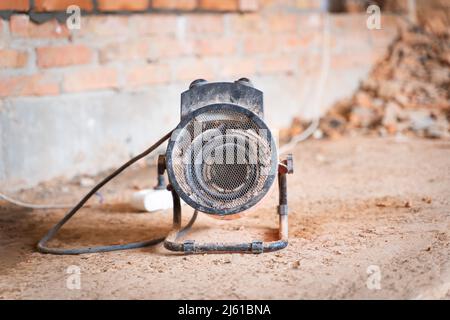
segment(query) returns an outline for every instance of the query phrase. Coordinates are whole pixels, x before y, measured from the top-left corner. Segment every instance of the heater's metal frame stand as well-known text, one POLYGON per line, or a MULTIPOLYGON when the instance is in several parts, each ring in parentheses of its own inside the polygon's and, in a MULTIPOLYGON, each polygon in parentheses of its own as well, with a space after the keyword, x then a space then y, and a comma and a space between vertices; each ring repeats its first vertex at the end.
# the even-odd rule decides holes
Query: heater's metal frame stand
MULTIPOLYGON (((173 226, 171 231, 164 241, 164 247, 171 251, 183 252, 187 254, 198 253, 226 252, 247 253, 259 254, 259 253, 276 251, 287 247, 288 243, 288 214, 287 191, 287 179, 286 175, 293 173, 293 162, 292 155, 288 155, 286 159, 281 162, 278 167, 278 178, 279 200, 278 210, 279 220, 279 240, 270 242, 256 241, 245 243, 198 243, 193 240, 178 241, 178 240, 184 233, 181 226, 182 210, 179 196, 169 184, 168 189, 171 191, 173 199, 173 226)), ((197 211, 193 214, 197 216, 197 211)))

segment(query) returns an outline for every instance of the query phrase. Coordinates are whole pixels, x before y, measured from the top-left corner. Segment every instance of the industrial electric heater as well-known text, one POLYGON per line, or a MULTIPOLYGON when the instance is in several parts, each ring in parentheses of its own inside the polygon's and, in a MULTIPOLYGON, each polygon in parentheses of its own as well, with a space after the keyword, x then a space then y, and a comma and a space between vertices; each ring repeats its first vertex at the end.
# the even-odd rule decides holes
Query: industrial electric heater
POLYGON ((164 241, 164 247, 169 250, 188 253, 225 252, 237 252, 260 253, 278 250, 286 247, 288 243, 288 215, 286 175, 293 172, 293 162, 291 154, 280 162, 274 138, 264 121, 263 93, 255 88, 246 77, 233 82, 210 83, 202 79, 193 81, 188 90, 181 94, 181 120, 177 127, 144 152, 130 160, 94 187, 38 244, 38 250, 45 253, 64 254, 75 254, 136 248, 155 244, 164 241), (164 175, 167 173, 169 183, 166 188, 171 192, 173 200, 173 229, 166 238, 121 245, 68 249, 50 248, 45 245, 71 217, 104 185, 133 163, 149 154, 166 140, 169 140, 166 153, 158 157, 158 175, 160 187, 164 182, 164 175), (236 216, 260 202, 274 183, 278 179, 279 199, 278 209, 279 223, 279 240, 270 242, 257 240, 247 243, 199 243, 193 240, 181 240, 195 220, 199 211, 221 219, 236 216), (195 210, 194 214, 186 227, 181 227, 181 199, 195 210))

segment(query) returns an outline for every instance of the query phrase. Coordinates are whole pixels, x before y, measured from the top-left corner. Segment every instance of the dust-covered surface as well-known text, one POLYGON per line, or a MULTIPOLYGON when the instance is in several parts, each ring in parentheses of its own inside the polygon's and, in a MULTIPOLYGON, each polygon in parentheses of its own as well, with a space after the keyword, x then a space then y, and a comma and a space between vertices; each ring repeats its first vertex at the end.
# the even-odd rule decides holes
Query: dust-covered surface
MULTIPOLYGON (((162 246, 127 251, 76 256, 56 256, 37 253, 34 248, 37 241, 63 214, 62 210, 35 211, 23 210, 3 202, 0 207, 0 298, 84 299, 131 298, 143 299, 216 298, 220 299, 377 298, 450 298, 450 142, 441 140, 378 138, 346 138, 331 141, 306 141, 295 149, 295 174, 289 177, 290 223, 290 244, 286 250, 259 255, 221 254, 183 256, 166 251, 162 246), (67 268, 73 264, 81 269, 81 290, 67 289, 67 268)), ((148 169, 137 168, 122 176, 93 200, 95 208, 85 209, 68 224, 53 245, 95 245, 152 238, 166 234, 170 228, 171 212, 152 214, 131 213, 127 206, 121 204, 134 188, 150 187, 154 182, 148 169), (95 205, 101 200, 105 203, 113 201, 115 205, 95 205)), ((271 240, 276 237, 275 191, 259 207, 238 220, 221 221, 201 215, 189 237, 214 241, 262 239, 271 240)), ((23 192, 20 197, 41 202, 61 202, 74 201, 88 189, 89 181, 85 179, 80 183, 52 182, 36 190, 23 192)), ((192 210, 186 207, 184 221, 190 217, 192 210)))

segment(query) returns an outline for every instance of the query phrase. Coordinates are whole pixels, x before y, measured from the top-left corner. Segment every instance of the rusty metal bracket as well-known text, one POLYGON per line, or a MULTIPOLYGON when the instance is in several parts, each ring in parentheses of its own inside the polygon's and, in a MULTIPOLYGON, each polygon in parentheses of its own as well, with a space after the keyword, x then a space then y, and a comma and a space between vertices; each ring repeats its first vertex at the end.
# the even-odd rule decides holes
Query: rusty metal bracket
POLYGON ((162 154, 158 156, 157 167, 157 185, 153 188, 156 190, 163 190, 167 188, 166 181, 165 183, 165 178, 164 174, 166 169, 166 165, 165 160, 166 158, 164 154, 162 154))
POLYGON ((251 247, 252 253, 259 254, 259 253, 263 253, 264 246, 262 241, 253 241, 251 245, 251 247))
POLYGON ((288 205, 286 204, 282 205, 279 205, 278 208, 278 214, 282 216, 287 215, 288 215, 288 205))
POLYGON ((194 253, 195 251, 195 241, 193 240, 185 240, 183 244, 183 248, 185 253, 188 254, 194 253))

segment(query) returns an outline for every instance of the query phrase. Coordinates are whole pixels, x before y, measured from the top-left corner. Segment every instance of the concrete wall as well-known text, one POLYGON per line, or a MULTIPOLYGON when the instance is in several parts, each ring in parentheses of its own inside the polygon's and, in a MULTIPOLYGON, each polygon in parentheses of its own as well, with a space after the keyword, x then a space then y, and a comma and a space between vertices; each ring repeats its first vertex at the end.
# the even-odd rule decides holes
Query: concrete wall
POLYGON ((365 13, 325 15, 316 4, 303 1, 260 1, 257 9, 250 12, 174 12, 83 16, 81 30, 68 30, 65 24, 52 20, 39 24, 32 22, 26 14, 17 13, 0 21, 0 189, 9 190, 30 186, 57 176, 71 176, 83 173, 91 174, 116 166, 132 155, 138 153, 178 123, 180 94, 195 78, 203 78, 213 81, 234 80, 243 76, 251 78, 256 86, 264 92, 267 122, 274 129, 289 125, 293 116, 314 117, 340 98, 350 95, 396 35, 397 17, 388 15, 383 16, 382 30, 367 30, 365 13), (324 60, 328 68, 322 69, 324 60))

